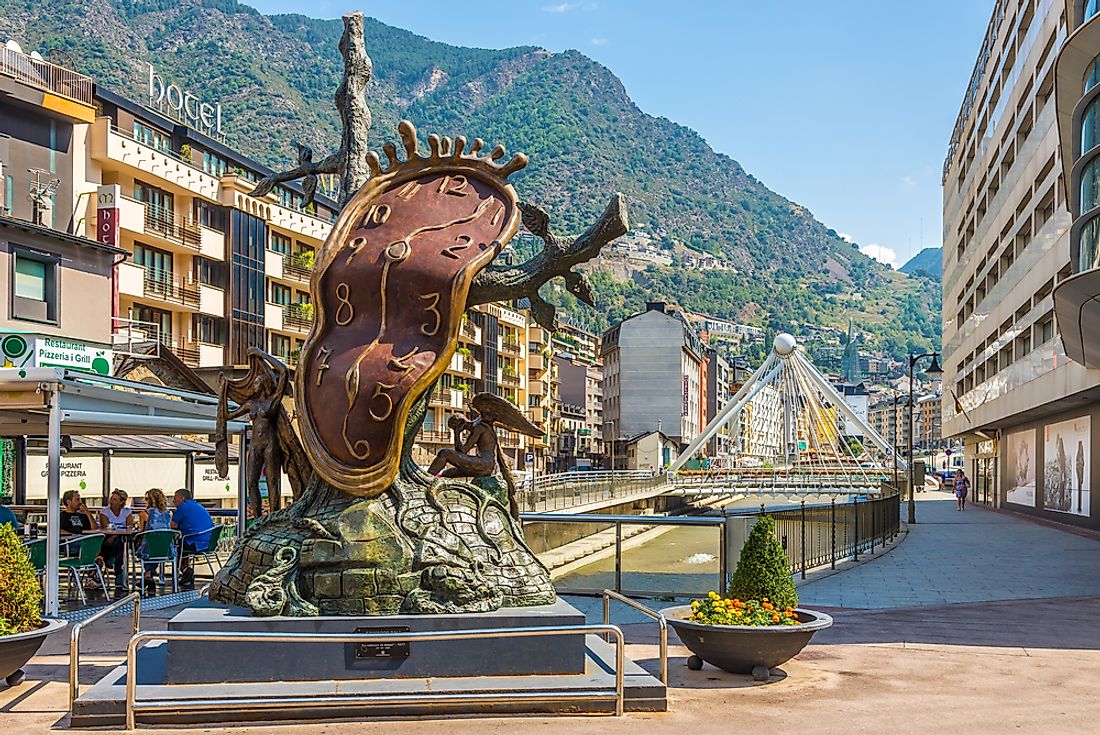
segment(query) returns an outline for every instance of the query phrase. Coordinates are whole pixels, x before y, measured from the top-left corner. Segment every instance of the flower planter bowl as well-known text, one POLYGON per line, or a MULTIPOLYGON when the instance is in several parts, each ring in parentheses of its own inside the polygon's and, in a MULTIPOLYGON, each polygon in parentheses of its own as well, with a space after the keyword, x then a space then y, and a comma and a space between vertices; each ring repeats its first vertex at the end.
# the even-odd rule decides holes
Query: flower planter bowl
POLYGON ((18 634, 0 637, 0 674, 9 686, 15 686, 22 682, 24 674, 22 668, 37 652, 47 636, 59 630, 67 625, 67 621, 55 619, 45 619, 43 625, 38 629, 18 634))
POLYGON ((801 608, 794 610, 802 625, 782 626, 711 625, 690 621, 691 607, 686 605, 663 609, 661 613, 686 647, 696 655, 688 660, 689 668, 698 669, 704 661, 731 673, 753 675, 756 680, 767 680, 771 668, 781 665, 795 656, 808 644, 814 633, 832 625, 832 617, 826 614, 801 608))

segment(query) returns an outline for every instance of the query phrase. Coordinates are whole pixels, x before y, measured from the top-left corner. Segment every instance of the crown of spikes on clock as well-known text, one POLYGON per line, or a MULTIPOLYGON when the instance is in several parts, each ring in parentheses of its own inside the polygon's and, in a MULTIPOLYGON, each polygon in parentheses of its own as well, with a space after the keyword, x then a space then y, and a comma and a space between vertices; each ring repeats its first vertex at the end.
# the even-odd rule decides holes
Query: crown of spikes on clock
POLYGON ((415 127, 409 120, 401 120, 397 127, 406 153, 406 159, 403 163, 398 157, 397 145, 389 141, 383 145, 383 152, 388 160, 385 170, 377 152, 367 153, 367 163, 374 177, 392 172, 414 161, 422 165, 459 161, 467 165, 473 165, 488 173, 503 179, 527 166, 528 159, 525 154, 515 153, 506 163, 496 163, 506 155, 505 147, 499 144, 486 155, 479 155, 485 143, 481 138, 474 139, 466 151, 467 139, 464 135, 453 139, 432 134, 427 137, 429 152, 426 156, 420 149, 415 127))

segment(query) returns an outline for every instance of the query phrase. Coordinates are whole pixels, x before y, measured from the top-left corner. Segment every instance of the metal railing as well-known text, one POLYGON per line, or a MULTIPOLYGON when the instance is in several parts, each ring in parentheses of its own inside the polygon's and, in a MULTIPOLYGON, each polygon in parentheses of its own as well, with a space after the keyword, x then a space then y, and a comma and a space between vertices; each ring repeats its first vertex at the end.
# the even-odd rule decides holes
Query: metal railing
MULTIPOLYGON (((736 565, 739 549, 728 548, 733 520, 767 514, 775 519, 777 536, 789 561, 791 572, 804 578, 808 570, 828 565, 835 569, 836 563, 885 546, 900 531, 900 496, 896 494, 880 498, 842 503, 822 504, 725 512, 721 515, 683 516, 523 513, 521 519, 527 543, 537 555, 559 552, 572 544, 578 544, 579 558, 597 562, 604 556, 613 555, 613 592, 637 597, 673 597, 700 596, 711 590, 724 590, 736 565), (706 548, 719 563, 713 585, 707 582, 707 589, 689 588, 683 585, 696 585, 711 573, 686 568, 680 572, 665 570, 655 576, 651 570, 630 568, 624 563, 623 542, 643 531, 678 527, 715 527, 718 537, 706 548), (671 588, 679 582, 683 588, 671 588)), ((587 586, 570 583, 569 576, 573 571, 557 580, 558 594, 597 595, 605 585, 587 586)), ((596 568, 596 579, 609 580, 612 571, 596 568)), ((647 543, 661 543, 655 538, 647 543)))
POLYGON ((598 470, 560 473, 535 478, 534 482, 521 490, 519 501, 522 507, 531 512, 558 510, 601 502, 655 494, 670 484, 667 477, 644 470, 598 470))
POLYGON ((284 273, 301 281, 308 282, 311 280, 314 261, 297 253, 292 254, 285 254, 283 258, 283 269, 284 273))
POLYGON ((132 632, 135 636, 140 630, 140 607, 141 601, 140 594, 135 592, 128 595, 103 608, 87 619, 74 624, 71 629, 69 653, 70 664, 69 669, 69 710, 71 715, 75 702, 79 695, 79 656, 80 636, 83 629, 127 605, 132 603, 132 632))
POLYGON ((602 592, 603 606, 603 625, 610 625, 610 603, 612 599, 622 603, 648 616, 657 622, 659 631, 659 677, 662 684, 668 686, 668 629, 667 622, 663 615, 623 595, 605 588, 602 592))
POLYGON ((191 220, 177 221, 173 214, 145 205, 145 210, 143 224, 145 233, 157 236, 192 250, 198 250, 201 242, 201 230, 199 224, 191 220))
POLYGON ((116 355, 121 354, 140 357, 159 357, 159 348, 162 343, 161 326, 155 322, 137 320, 123 317, 112 317, 112 331, 111 340, 112 348, 116 355))
POLYGON ((143 279, 143 292, 146 297, 187 306, 198 307, 200 303, 200 293, 197 283, 191 280, 174 277, 170 273, 147 270, 143 279))
POLYGON ((93 80, 77 72, 5 47, 0 47, 0 74, 13 78, 29 86, 56 94, 88 106, 93 106, 93 80))
POLYGON ((125 711, 127 730, 135 730, 137 711, 169 710, 175 712, 216 707, 226 710, 269 710, 295 706, 327 707, 372 706, 403 704, 428 706, 466 702, 502 704, 532 699, 543 701, 615 701, 615 716, 622 716, 624 708, 625 644, 623 633, 617 625, 595 625, 533 627, 390 633, 291 633, 191 631, 146 631, 135 633, 128 643, 126 654, 126 678, 125 711), (180 700, 137 700, 137 651, 146 640, 183 641, 285 643, 390 643, 554 636, 571 634, 615 636, 615 683, 613 689, 591 689, 568 692, 540 691, 491 693, 487 692, 456 692, 445 694, 422 693, 401 695, 350 695, 283 697, 262 697, 180 700))
POLYGON ((312 303, 292 303, 283 306, 284 316, 283 321, 286 326, 303 331, 307 331, 312 327, 314 319, 314 308, 312 303))

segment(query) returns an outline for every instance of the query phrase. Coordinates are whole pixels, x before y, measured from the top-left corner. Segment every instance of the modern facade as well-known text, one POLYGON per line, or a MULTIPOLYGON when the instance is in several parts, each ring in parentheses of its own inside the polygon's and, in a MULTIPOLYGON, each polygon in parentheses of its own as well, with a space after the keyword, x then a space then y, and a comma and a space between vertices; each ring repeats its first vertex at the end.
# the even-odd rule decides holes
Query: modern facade
POLYGON ((943 437, 963 444, 966 465, 980 497, 1008 509, 1074 524, 1100 527, 1100 517, 1091 510, 1097 503, 1068 503, 1069 489, 1091 499, 1100 485, 1090 472, 1094 449, 1090 428, 1100 419, 1096 399, 1100 392, 1100 370, 1090 369, 1082 347, 1073 342, 1080 316, 1061 306, 1056 329, 1054 292, 1057 288, 1060 304, 1088 291, 1082 272, 1081 245, 1087 241, 1094 186, 1088 172, 1090 139, 1085 122, 1094 90, 1090 84, 1091 64, 1100 49, 1092 40, 1099 29, 1089 28, 1096 2, 1076 0, 999 0, 995 6, 950 142, 944 167, 943 392, 943 437))
POLYGON ((706 356, 700 339, 679 314, 671 313, 666 303, 648 303, 646 311, 633 315, 603 334, 601 350, 604 366, 603 393, 604 441, 617 441, 659 430, 684 446, 697 436, 706 422, 706 356))
MULTIPOLYGON (((705 353, 707 364, 705 395, 706 411, 703 421, 703 427, 723 409, 732 397, 731 386, 733 382, 733 367, 715 348, 707 347, 705 353)), ((709 452, 712 457, 730 453, 730 426, 724 425, 709 443, 709 452)))

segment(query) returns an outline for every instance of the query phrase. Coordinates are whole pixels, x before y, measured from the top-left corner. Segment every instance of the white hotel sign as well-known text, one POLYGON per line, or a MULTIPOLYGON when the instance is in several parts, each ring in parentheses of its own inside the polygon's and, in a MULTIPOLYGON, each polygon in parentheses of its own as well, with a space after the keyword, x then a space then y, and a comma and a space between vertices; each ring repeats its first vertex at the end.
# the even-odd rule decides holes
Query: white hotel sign
POLYGON ((166 83, 165 79, 156 73, 152 64, 148 64, 148 104, 158 110, 165 111, 177 120, 205 133, 218 135, 222 135, 222 111, 220 103, 211 104, 206 102, 200 102, 197 96, 173 83, 166 83))

